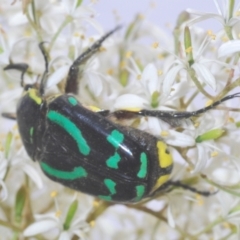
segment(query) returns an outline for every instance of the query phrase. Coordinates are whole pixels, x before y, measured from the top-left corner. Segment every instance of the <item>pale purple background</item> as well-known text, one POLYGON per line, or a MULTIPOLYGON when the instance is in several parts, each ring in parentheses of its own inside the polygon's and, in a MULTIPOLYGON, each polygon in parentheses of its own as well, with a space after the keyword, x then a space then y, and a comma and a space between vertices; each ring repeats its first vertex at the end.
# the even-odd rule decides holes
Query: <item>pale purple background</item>
MULTIPOLYGON (((203 12, 211 12, 218 13, 212 0, 160 0, 156 1, 144 0, 98 0, 94 7, 98 14, 97 19, 105 30, 110 29, 118 23, 122 23, 127 26, 134 18, 136 14, 141 13, 146 16, 147 19, 158 25, 165 30, 170 33, 170 31, 175 25, 176 20, 179 13, 188 8, 191 8, 203 12), (114 11, 116 11, 118 16, 120 16, 120 21, 116 22, 114 11), (151 7, 151 3, 155 5, 155 7, 151 7)), ((213 20, 204 22, 199 25, 209 30, 210 29, 215 31, 221 28, 219 23, 213 20)), ((89 2, 92 0, 84 0, 83 4, 89 2)))

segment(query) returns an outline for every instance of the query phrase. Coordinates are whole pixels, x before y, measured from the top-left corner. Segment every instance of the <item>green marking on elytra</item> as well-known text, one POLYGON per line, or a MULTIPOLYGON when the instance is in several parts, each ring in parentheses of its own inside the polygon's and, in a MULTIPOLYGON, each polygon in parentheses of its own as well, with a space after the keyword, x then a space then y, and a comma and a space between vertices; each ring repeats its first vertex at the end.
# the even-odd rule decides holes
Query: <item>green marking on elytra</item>
POLYGON ((147 173, 147 156, 145 152, 142 152, 140 156, 141 166, 140 164, 140 169, 137 175, 139 178, 145 178, 147 173))
POLYGON ((117 130, 113 130, 109 136, 108 134, 107 141, 111 144, 116 148, 118 148, 123 141, 124 139, 124 135, 120 132, 117 130))
POLYGON ((32 145, 33 142, 33 137, 34 127, 31 127, 29 131, 30 137, 30 141, 32 145))
POLYGON ((115 188, 116 184, 113 180, 109 179, 104 179, 104 183, 108 189, 110 191, 111 195, 115 194, 116 192, 115 188))
POLYGON ((136 192, 137 198, 136 196, 135 201, 137 201, 141 200, 144 194, 145 190, 145 186, 143 185, 139 185, 134 188, 136 188, 136 192))
POLYGON ((75 98, 71 96, 72 97, 68 97, 68 99, 69 103, 73 105, 74 106, 76 106, 78 102, 76 99, 77 98, 75 98))
POLYGON ((103 200, 107 201, 111 201, 112 199, 112 197, 110 196, 99 195, 98 197, 103 200))
POLYGON ((71 171, 66 171, 58 170, 54 168, 53 168, 47 164, 43 162, 40 162, 41 167, 43 171, 49 175, 60 179, 69 180, 73 180, 84 177, 87 177, 87 173, 85 169, 82 167, 76 167, 71 171))
POLYGON ((108 158, 106 162, 107 166, 110 168, 118 169, 118 164, 121 159, 120 155, 119 155, 116 151, 115 154, 108 158))
POLYGON ((90 148, 83 136, 80 130, 73 122, 63 115, 55 111, 51 110, 47 113, 47 117, 53 122, 64 128, 64 130, 70 134, 76 142, 79 150, 82 154, 86 156, 87 155, 90 153, 90 148))
POLYGON ((113 180, 109 179, 104 179, 104 183, 108 189, 110 193, 109 195, 99 195, 98 197, 102 199, 107 201, 111 201, 112 199, 112 195, 116 194, 116 188, 115 190, 116 184, 113 180))

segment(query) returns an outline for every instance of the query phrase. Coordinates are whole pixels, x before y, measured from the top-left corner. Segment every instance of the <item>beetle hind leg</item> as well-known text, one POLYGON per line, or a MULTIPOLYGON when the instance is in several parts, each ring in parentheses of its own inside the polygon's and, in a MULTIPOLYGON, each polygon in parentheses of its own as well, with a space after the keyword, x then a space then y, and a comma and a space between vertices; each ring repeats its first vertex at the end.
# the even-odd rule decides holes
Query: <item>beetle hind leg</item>
POLYGON ((190 118, 196 116, 197 116, 210 110, 221 104, 221 103, 237 97, 240 97, 240 93, 234 93, 236 94, 229 95, 223 98, 204 108, 202 108, 196 111, 170 111, 150 110, 143 109, 129 110, 119 110, 112 113, 110 113, 118 119, 127 119, 134 118, 138 116, 149 117, 155 117, 165 121, 169 123, 169 120, 171 125, 171 120, 184 119, 190 118))
POLYGON ((74 61, 69 70, 69 71, 65 88, 65 93, 72 93, 77 94, 78 92, 78 80, 79 66, 83 64, 99 50, 103 42, 111 35, 119 29, 122 27, 120 26, 118 26, 106 34, 101 38, 97 41, 85 51, 74 61))

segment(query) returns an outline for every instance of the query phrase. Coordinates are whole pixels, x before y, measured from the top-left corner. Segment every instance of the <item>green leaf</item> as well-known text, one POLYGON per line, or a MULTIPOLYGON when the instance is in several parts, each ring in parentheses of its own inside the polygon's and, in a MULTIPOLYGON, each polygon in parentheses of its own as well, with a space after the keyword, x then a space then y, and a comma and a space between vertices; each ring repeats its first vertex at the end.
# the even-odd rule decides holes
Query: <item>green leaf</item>
POLYGON ((70 206, 68 210, 67 216, 66 217, 64 225, 63 224, 64 230, 68 230, 74 217, 78 207, 78 201, 76 200, 74 200, 70 206))
POLYGON ((186 26, 184 30, 184 41, 185 49, 188 59, 189 66, 191 66, 194 62, 192 51, 191 33, 189 27, 186 26))
POLYGON ((10 149, 12 140, 13 139, 13 135, 12 132, 9 132, 7 135, 6 141, 5 144, 5 158, 7 159, 9 156, 10 149))
POLYGON ((22 214, 26 200, 26 190, 24 186, 22 186, 18 191, 16 196, 15 205, 15 220, 17 223, 21 223, 22 218, 22 214))

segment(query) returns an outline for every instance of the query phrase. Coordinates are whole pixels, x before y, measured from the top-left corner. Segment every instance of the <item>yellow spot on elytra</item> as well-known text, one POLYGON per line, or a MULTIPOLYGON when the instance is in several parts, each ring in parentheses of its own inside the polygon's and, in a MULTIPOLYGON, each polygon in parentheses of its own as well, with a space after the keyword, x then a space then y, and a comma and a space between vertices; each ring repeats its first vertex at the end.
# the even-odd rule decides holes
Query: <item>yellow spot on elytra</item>
POLYGON ((113 75, 114 71, 111 67, 110 69, 107 70, 107 74, 109 75, 113 75))
POLYGON ((52 191, 50 195, 52 197, 50 198, 55 198, 58 194, 58 192, 56 191, 52 191))
POLYGON ((88 224, 92 227, 96 226, 95 225, 95 221, 92 221, 88 224))
POLYGON ((158 155, 159 166, 162 168, 166 168, 171 166, 173 164, 173 160, 171 155, 168 149, 166 144, 162 141, 158 141, 157 143, 158 155))
POLYGON ((58 219, 60 217, 62 213, 61 212, 59 209, 58 211, 56 211, 55 215, 58 219))
POLYGON ((141 74, 138 74, 137 76, 137 80, 141 80, 141 74))
POLYGON ((29 97, 33 100, 39 105, 42 103, 42 99, 38 96, 38 91, 37 90, 32 88, 33 89, 29 89, 28 91, 29 95, 29 97))
POLYGON ((165 137, 169 136, 169 132, 167 131, 163 131, 159 134, 163 137, 165 137))
POLYGON ((210 156, 213 157, 219 156, 217 155, 220 154, 216 151, 212 151, 214 152, 211 152, 210 156))
POLYGON ((164 73, 163 72, 162 70, 158 70, 158 76, 160 76, 164 73))
POLYGON ((166 174, 168 175, 164 175, 158 178, 158 181, 157 179, 156 183, 153 188, 152 192, 154 192, 156 190, 166 182, 167 182, 170 176, 170 174, 166 174))
POLYGON ((89 38, 90 43, 91 42, 94 42, 95 41, 94 38, 90 37, 92 38, 89 38))
POLYGON ((121 69, 125 68, 126 64, 126 62, 125 61, 121 61, 120 63, 120 67, 121 69))
POLYGON ((158 48, 159 44, 158 42, 153 42, 155 43, 152 43, 151 47, 155 49, 158 48))
POLYGON ((132 55, 132 51, 127 51, 125 55, 126 58, 130 58, 132 55))
POLYGON ((192 51, 192 46, 188 47, 185 51, 187 52, 185 53, 191 53, 192 51))

